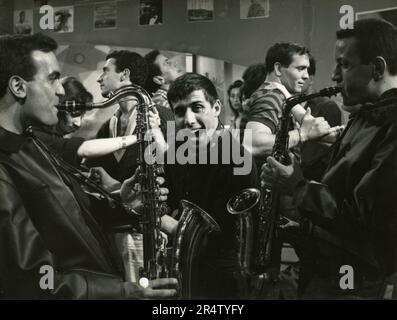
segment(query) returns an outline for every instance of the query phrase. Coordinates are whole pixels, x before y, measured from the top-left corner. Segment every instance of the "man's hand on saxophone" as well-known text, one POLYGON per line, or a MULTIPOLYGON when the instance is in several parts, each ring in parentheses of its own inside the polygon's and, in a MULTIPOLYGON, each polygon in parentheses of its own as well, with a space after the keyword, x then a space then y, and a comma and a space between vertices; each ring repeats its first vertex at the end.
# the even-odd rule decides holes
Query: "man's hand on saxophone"
POLYGON ((261 185, 268 187, 272 189, 276 189, 285 194, 293 194, 295 188, 298 183, 303 180, 303 176, 294 156, 291 152, 290 155, 292 161, 292 165, 284 165, 274 159, 274 157, 270 156, 267 158, 266 163, 263 164, 261 170, 261 185))
POLYGON ((160 279, 149 280, 145 287, 136 283, 127 282, 123 283, 127 299, 129 297, 133 299, 160 299, 171 298, 176 297, 178 290, 178 283, 177 279, 173 278, 158 278, 160 279))
MULTIPOLYGON (((120 196, 124 204, 126 204, 139 213, 143 205, 141 199, 140 193, 141 187, 139 183, 138 184, 139 178, 140 173, 141 175, 141 169, 138 167, 134 174, 131 178, 125 180, 122 184, 120 190, 120 196)), ((167 200, 167 196, 170 191, 166 188, 160 186, 164 184, 165 180, 163 177, 156 177, 156 180, 159 186, 158 191, 158 196, 160 201, 163 202, 167 200)))

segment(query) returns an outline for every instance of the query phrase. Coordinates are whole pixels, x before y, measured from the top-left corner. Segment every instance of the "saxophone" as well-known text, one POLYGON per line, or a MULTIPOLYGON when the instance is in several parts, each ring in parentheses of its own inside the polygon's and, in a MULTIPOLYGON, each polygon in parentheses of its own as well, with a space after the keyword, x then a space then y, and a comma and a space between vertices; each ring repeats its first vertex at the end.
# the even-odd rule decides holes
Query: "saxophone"
POLYGON ((141 227, 143 235, 143 265, 139 272, 139 283, 144 286, 148 285, 148 280, 167 277, 174 277, 178 279, 180 289, 179 298, 189 299, 195 297, 196 291, 200 284, 200 279, 196 276, 199 272, 199 260, 204 249, 203 243, 209 234, 220 232, 220 228, 216 221, 206 212, 196 205, 186 200, 181 200, 179 211, 180 218, 177 226, 173 244, 170 248, 166 246, 166 242, 160 231, 161 227, 161 217, 168 209, 159 201, 159 186, 156 179, 162 168, 155 161, 147 164, 145 155, 152 156, 152 145, 150 137, 145 135, 149 129, 148 112, 152 110, 155 106, 149 94, 141 87, 134 85, 127 85, 111 93, 106 101, 95 103, 79 104, 75 102, 67 102, 59 105, 57 109, 71 112, 101 108, 105 108, 115 104, 121 99, 132 95, 138 100, 137 111, 137 143, 139 143, 139 161, 140 166, 139 181, 141 188, 143 211, 140 215, 141 227))
MULTIPOLYGON (((279 213, 278 209, 280 193, 262 186, 260 191, 257 189, 246 189, 233 196, 229 201, 227 207, 228 211, 232 214, 240 214, 241 219, 239 234, 244 236, 239 236, 240 245, 240 262, 243 272, 250 274, 263 274, 264 278, 270 278, 275 281, 279 271, 277 267, 279 266, 281 251, 281 244, 278 238, 278 229, 283 218, 279 213), (257 243, 253 244, 254 234, 252 222, 248 223, 245 221, 250 219, 253 210, 257 211, 258 217, 258 224, 255 236, 257 243)), ((291 115, 291 111, 294 106, 303 102, 319 97, 330 97, 337 94, 342 90, 338 87, 330 87, 321 90, 316 93, 308 95, 301 94, 288 98, 283 109, 275 139, 275 143, 272 150, 272 156, 279 162, 285 165, 291 164, 291 160, 288 153, 289 135, 289 130, 292 120, 291 115)))
POLYGON ((127 85, 109 93, 106 100, 99 102, 90 102, 80 103, 73 100, 67 100, 60 103, 55 107, 60 111, 64 111, 70 113, 83 112, 88 111, 94 109, 102 109, 116 104, 123 98, 127 97, 127 96, 143 94, 147 95, 147 93, 143 91, 143 89, 135 85, 127 85))
POLYGON ((137 113, 137 136, 139 145, 140 180, 143 208, 141 223, 143 236, 144 263, 140 271, 140 284, 146 284, 151 279, 173 277, 178 279, 180 298, 189 299, 195 297, 196 288, 200 286, 200 279, 196 276, 199 272, 199 260, 201 256, 205 239, 211 233, 220 231, 219 225, 209 214, 196 205, 186 200, 180 200, 180 216, 174 237, 174 242, 171 248, 167 248, 167 244, 160 231, 161 227, 161 216, 165 213, 159 200, 158 184, 156 180, 160 168, 158 164, 148 164, 145 160, 145 155, 152 155, 151 140, 144 138, 149 129, 148 112, 153 109, 154 105, 148 93, 141 88, 135 88, 138 100, 137 113))

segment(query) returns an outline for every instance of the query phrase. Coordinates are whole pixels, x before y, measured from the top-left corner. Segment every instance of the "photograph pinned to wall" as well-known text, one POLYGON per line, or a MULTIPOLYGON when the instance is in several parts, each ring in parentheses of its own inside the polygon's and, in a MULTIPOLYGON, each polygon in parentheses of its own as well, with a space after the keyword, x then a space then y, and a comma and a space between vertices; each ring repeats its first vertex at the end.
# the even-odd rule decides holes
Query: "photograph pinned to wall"
POLYGON ((359 20, 369 18, 380 18, 385 20, 391 23, 395 26, 397 26, 397 7, 390 7, 392 8, 387 8, 369 11, 360 12, 356 12, 356 20, 359 20))
POLYGON ((240 19, 248 19, 261 18, 265 18, 269 17, 269 0, 240 0, 240 19))
POLYGON ((140 0, 140 25, 161 25, 163 20, 163 11, 162 0, 140 0))
POLYGON ((32 9, 29 9, 25 10, 18 10, 14 11, 14 33, 17 34, 33 34, 33 11, 32 9))
POLYGON ((104 29, 112 29, 116 28, 117 22, 117 3, 97 3, 99 4, 95 4, 94 11, 94 28, 95 30, 104 29))
POLYGON ((61 33, 70 33, 74 31, 74 7, 72 6, 67 6, 63 7, 54 7, 54 32, 61 33))
POLYGON ((188 20, 189 22, 204 21, 213 21, 214 17, 214 4, 213 0, 187 0, 187 6, 188 20))
POLYGON ((52 5, 52 1, 48 0, 34 0, 34 7, 40 7, 46 5, 52 5))

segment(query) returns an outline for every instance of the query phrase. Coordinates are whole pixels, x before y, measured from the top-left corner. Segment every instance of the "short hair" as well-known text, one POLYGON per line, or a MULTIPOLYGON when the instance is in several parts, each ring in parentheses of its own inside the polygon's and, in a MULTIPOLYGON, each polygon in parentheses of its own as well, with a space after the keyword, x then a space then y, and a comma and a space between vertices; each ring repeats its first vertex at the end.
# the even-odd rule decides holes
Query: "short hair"
POLYGON ((113 58, 115 61, 116 68, 116 72, 121 72, 126 69, 130 69, 130 81, 134 84, 143 87, 145 83, 147 76, 148 71, 147 64, 144 58, 140 55, 138 53, 125 50, 118 51, 114 51, 106 56, 106 60, 113 58))
POLYGON ((244 81, 244 84, 241 90, 243 95, 246 99, 250 97, 252 94, 254 92, 259 88, 264 81, 265 81, 267 72, 266 71, 266 67, 264 63, 259 63, 251 65, 244 71, 242 77, 244 81))
POLYGON ((291 64, 294 54, 302 55, 309 54, 309 50, 305 47, 295 43, 284 42, 280 42, 273 45, 267 52, 265 60, 265 66, 268 74, 274 71, 274 64, 278 62, 283 66, 287 67, 291 64))
POLYGON ((314 57, 310 54, 309 56, 309 60, 310 64, 307 70, 308 70, 309 77, 310 76, 314 76, 316 73, 316 61, 314 57))
POLYGON ((185 73, 185 74, 177 78, 171 85, 167 93, 167 97, 172 109, 173 105, 179 101, 185 99, 191 93, 196 90, 202 90, 207 100, 212 106, 218 98, 218 94, 214 85, 211 80, 204 76, 196 73, 185 73))
POLYGON ((397 75, 397 28, 392 24, 382 19, 370 18, 372 19, 364 19, 355 21, 352 29, 345 29, 337 31, 336 35, 338 40, 348 38, 355 38, 357 41, 357 52, 359 55, 362 63, 369 64, 376 56, 382 56, 385 60, 387 64, 389 73, 392 75, 397 75))
POLYGON ((62 79, 62 83, 65 93, 60 99, 60 103, 62 103, 66 101, 75 101, 78 103, 84 104, 88 102, 92 102, 93 100, 93 95, 89 92, 87 90, 84 86, 77 78, 73 77, 69 77, 62 79))
POLYGON ((148 68, 148 73, 145 85, 145 89, 150 93, 153 93, 157 91, 160 87, 161 86, 153 81, 153 77, 157 76, 161 76, 162 74, 160 67, 155 63, 155 61, 160 54, 160 50, 153 50, 144 56, 144 58, 146 61, 148 68))
POLYGON ((12 76, 19 76, 27 81, 31 81, 36 73, 37 71, 32 59, 31 54, 33 51, 38 50, 44 52, 51 52, 56 50, 58 46, 55 40, 49 37, 39 33, 40 34, 28 35, 8 35, 0 36, 0 99, 6 94, 9 80, 12 76))

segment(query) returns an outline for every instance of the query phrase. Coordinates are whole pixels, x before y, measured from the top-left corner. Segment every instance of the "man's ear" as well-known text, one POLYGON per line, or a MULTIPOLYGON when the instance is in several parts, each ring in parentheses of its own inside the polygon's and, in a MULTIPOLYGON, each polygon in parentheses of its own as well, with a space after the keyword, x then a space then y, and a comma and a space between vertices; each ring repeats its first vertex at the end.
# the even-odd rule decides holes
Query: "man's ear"
POLYGON ((120 79, 122 81, 130 80, 130 76, 131 72, 128 68, 126 68, 122 71, 120 79))
POLYGON ((372 62, 372 76, 375 81, 378 81, 382 79, 386 70, 387 66, 387 64, 384 58, 380 56, 378 56, 374 58, 372 62))
POLYGON ((281 75, 281 69, 282 65, 278 62, 277 61, 274 65, 274 69, 276 76, 280 77, 281 75))
POLYGON ((220 113, 222 105, 219 99, 217 99, 214 104, 213 107, 214 108, 216 117, 218 117, 220 113))
POLYGON ((11 93, 18 99, 25 99, 27 94, 27 90, 26 81, 21 78, 22 77, 17 76, 13 76, 9 79, 8 86, 8 87, 11 93))
POLYGON ((165 84, 165 80, 164 77, 163 77, 159 75, 153 77, 153 82, 160 86, 165 84))

